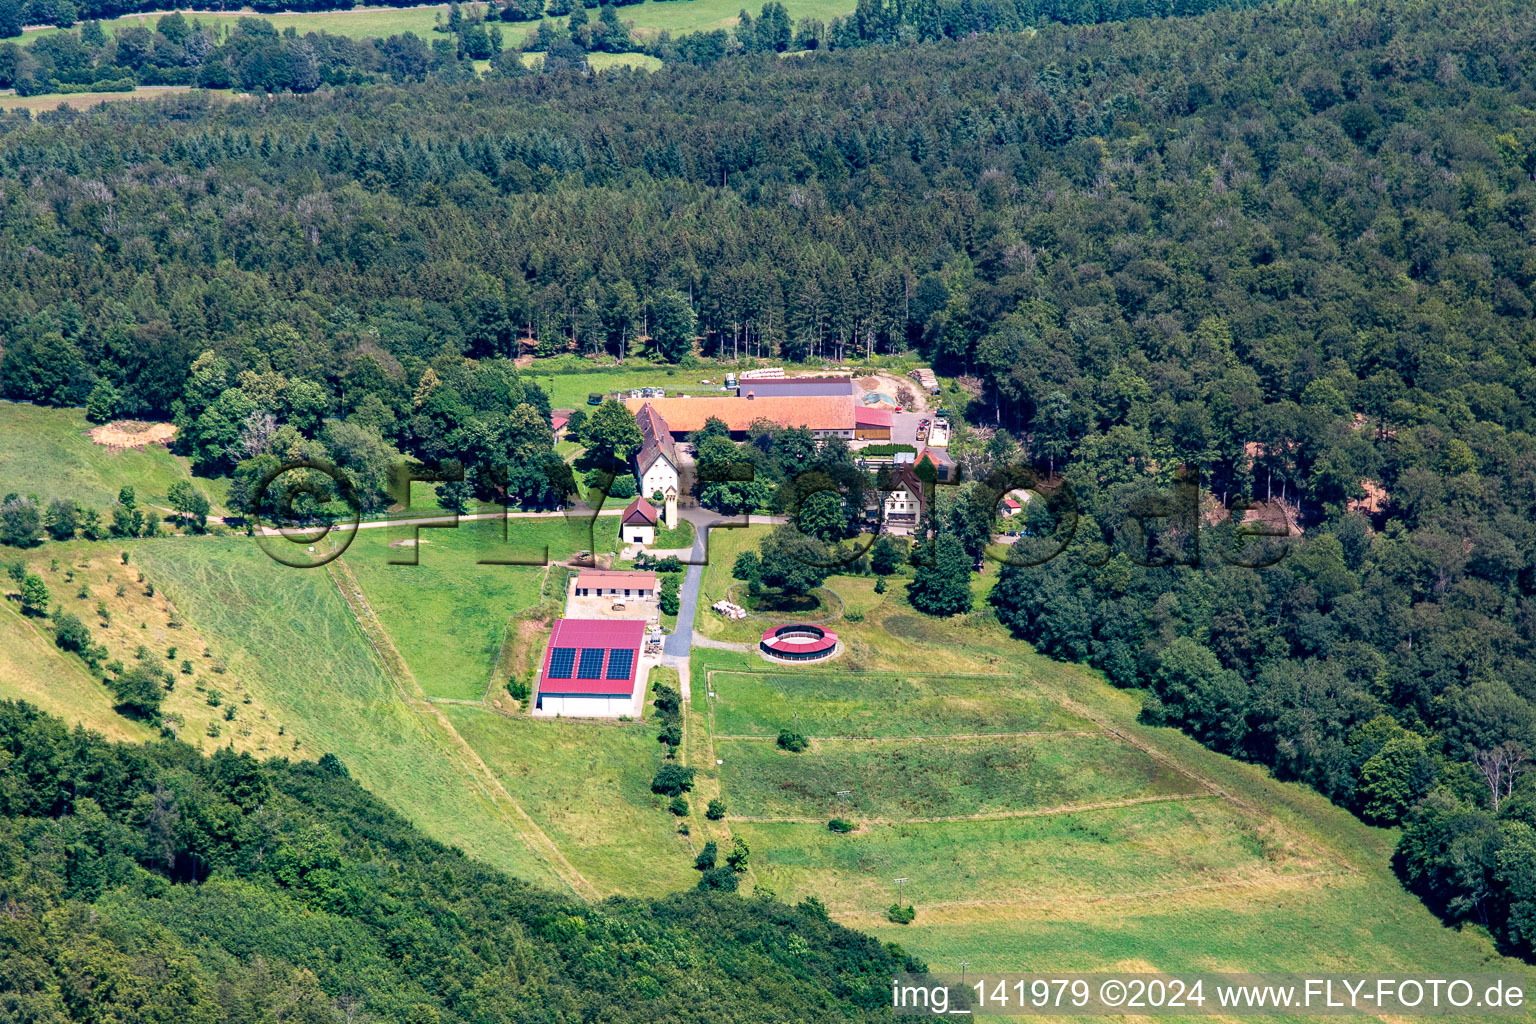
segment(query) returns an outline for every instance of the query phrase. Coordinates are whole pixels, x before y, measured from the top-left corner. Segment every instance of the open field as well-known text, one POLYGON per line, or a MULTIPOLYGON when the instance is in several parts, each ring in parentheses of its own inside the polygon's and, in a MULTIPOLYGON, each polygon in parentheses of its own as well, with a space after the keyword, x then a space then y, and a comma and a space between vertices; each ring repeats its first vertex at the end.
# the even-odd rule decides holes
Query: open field
MULTIPOLYGON (((231 29, 241 17, 255 17, 270 21, 279 32, 291 27, 301 35, 315 30, 356 38, 381 38, 408 31, 430 41, 437 19, 447 17, 448 4, 405 8, 360 7, 345 11, 264 13, 251 10, 210 12, 182 11, 190 19, 231 29)), ((674 35, 734 26, 743 5, 737 0, 650 0, 620 9, 620 20, 632 23, 634 35, 645 41, 665 30, 674 35)), ((854 5, 844 0, 784 0, 791 19, 812 17, 824 20, 852 12, 854 5)), ((151 12, 102 21, 108 34, 124 26, 139 25, 152 28, 166 12, 151 12)), ((537 29, 537 22, 497 23, 509 45, 519 43, 537 29)), ((24 33, 24 41, 61 30, 50 28, 33 28, 24 33)), ((553 25, 564 26, 567 18, 545 18, 553 25)), ((746 7, 755 17, 761 4, 746 7)))
MULTIPOLYGON (((177 481, 193 479, 185 460, 158 444, 139 449, 117 450, 94 443, 86 433, 94 426, 86 420, 83 410, 74 408, 49 408, 24 403, 0 402, 0 493, 34 494, 44 503, 57 496, 105 509, 116 502, 121 486, 134 486, 140 503, 166 504, 168 488, 177 481)), ((217 496, 207 481, 199 479, 196 484, 214 500, 217 496)))
POLYGON ((715 727, 720 735, 773 737, 785 726, 812 737, 874 737, 1023 732, 1096 729, 1092 723, 1017 680, 997 677, 940 677, 785 671, 781 673, 717 672, 710 675, 710 687, 718 694, 714 706, 715 727))
POLYGON ((1106 735, 1057 734, 1002 738, 933 737, 886 742, 816 740, 809 749, 795 755, 765 741, 717 740, 713 746, 720 766, 721 785, 735 815, 747 817, 827 819, 836 815, 860 819, 944 818, 1007 813, 1131 799, 1199 793, 1199 787, 1181 773, 1106 735), (840 790, 851 793, 844 801, 836 795, 840 790))
POLYGON ((570 860, 603 894, 658 895, 689 886, 695 879, 691 866, 694 853, 686 838, 676 834, 677 819, 666 811, 666 799, 650 793, 649 782, 663 757, 652 723, 588 722, 573 720, 510 718, 473 707, 454 705, 446 710, 457 729, 486 762, 506 787, 570 860))
POLYGON ((436 718, 414 709, 394 687, 325 570, 297 570, 275 564, 249 539, 139 542, 134 557, 260 700, 302 737, 302 746, 290 756, 313 758, 332 751, 347 764, 354 777, 435 838, 529 881, 557 887, 561 884, 545 859, 532 849, 475 776, 454 759, 452 741, 436 718))
POLYGON ((985 821, 875 825, 856 835, 837 835, 821 824, 732 823, 757 853, 757 874, 779 895, 792 900, 818 894, 834 912, 878 912, 896 898, 891 879, 904 876, 903 900, 926 910, 936 905, 980 901, 1018 901, 1096 898, 1116 893, 1208 884, 1251 883, 1333 867, 1215 796, 1197 800, 1153 803, 1028 818, 985 821))
MULTIPOLYGON (((191 86, 141 86, 136 89, 128 91, 64 93, 47 93, 24 97, 11 94, 0 94, 0 110, 25 109, 34 112, 53 110, 62 104, 77 109, 84 109, 100 103, 124 100, 149 100, 170 94, 187 92, 191 90, 191 86)), ((209 94, 227 97, 235 95, 232 90, 215 89, 203 91, 209 94)))
MULTIPOLYGON (((408 528, 360 530, 343 558, 365 590, 369 601, 428 697, 479 699, 486 691, 510 618, 539 604, 548 569, 544 564, 478 564, 482 559, 514 557, 537 563, 560 560, 593 543, 583 520, 509 519, 509 543, 502 543, 502 522, 493 520, 467 521, 454 528, 422 528, 413 546, 393 546, 412 539, 408 528), (418 565, 390 564, 391 560, 410 560, 415 555, 418 565)), ((604 517, 598 524, 616 526, 616 521, 604 517)), ((612 537, 605 549, 600 540, 598 550, 612 550, 612 537)))
MULTIPOLYGON (((918 921, 909 926, 893 925, 877 914, 842 916, 844 923, 897 943, 924 959, 932 970, 958 974, 962 960, 971 974, 987 972, 1208 971, 1339 972, 1443 977, 1457 973, 1500 972, 1536 981, 1530 966, 1496 955, 1484 936, 1443 928, 1420 908, 1405 905, 1406 895, 1389 893, 1392 880, 1343 875, 1312 877, 1301 875, 1250 885, 1237 885, 1099 901, 1078 899, 1046 900, 1003 907, 970 905, 919 911, 918 921)), ((1225 1019, 1304 1023, 1318 1018, 1273 1015, 1225 1019)), ((1510 1021, 1513 1017, 1473 1014, 1457 1020, 1510 1021)), ((1212 1017, 1164 1017, 1156 1021, 1210 1021, 1212 1017)), ((975 1020, 1018 1021, 1018 1017, 979 1017, 975 1020)))
POLYGON ((588 394, 598 393, 607 396, 619 389, 629 390, 647 387, 665 388, 669 396, 679 394, 721 394, 720 386, 727 371, 723 368, 702 366, 693 370, 666 368, 639 363, 588 372, 555 372, 554 368, 546 369, 536 362, 526 373, 550 396, 552 408, 586 409, 589 413, 593 407, 587 405, 588 394), (714 385, 706 385, 701 382, 707 378, 714 381, 714 385))

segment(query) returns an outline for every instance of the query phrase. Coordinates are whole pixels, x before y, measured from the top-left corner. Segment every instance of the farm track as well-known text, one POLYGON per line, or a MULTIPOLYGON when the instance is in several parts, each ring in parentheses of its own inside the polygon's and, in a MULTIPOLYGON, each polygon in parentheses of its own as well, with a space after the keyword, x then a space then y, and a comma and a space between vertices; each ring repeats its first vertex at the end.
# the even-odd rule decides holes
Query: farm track
MULTIPOLYGON (((530 847, 544 858, 562 880, 579 896, 596 901, 603 895, 565 857, 558 847, 510 794, 480 756, 457 731, 447 717, 429 700, 368 603, 360 584, 341 558, 327 564, 327 572, 398 694, 408 708, 420 714, 432 716, 460 765, 481 792, 530 847)), ((476 701, 462 701, 469 704, 481 704, 476 701)))

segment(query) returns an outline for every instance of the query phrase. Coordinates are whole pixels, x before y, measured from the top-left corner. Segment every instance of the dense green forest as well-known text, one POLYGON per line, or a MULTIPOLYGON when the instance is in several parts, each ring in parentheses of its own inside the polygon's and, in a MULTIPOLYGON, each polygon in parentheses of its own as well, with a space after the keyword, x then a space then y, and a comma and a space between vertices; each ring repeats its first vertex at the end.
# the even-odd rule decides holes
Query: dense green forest
MULTIPOLYGON (((95 416, 173 417, 199 466, 248 480, 279 454, 323 453, 363 476, 397 452, 425 459, 542 464, 551 449, 541 391, 506 361, 522 351, 640 356, 685 365, 702 356, 845 360, 915 350, 977 391, 957 451, 972 480, 1017 459, 1070 484, 1083 517, 1073 551, 1043 567, 1006 569, 992 603, 1001 618, 1054 656, 1093 661, 1118 683, 1149 688, 1148 715, 1319 789, 1380 824, 1405 823, 1402 876, 1450 918, 1479 920, 1526 953, 1536 938, 1535 813, 1523 756, 1536 749, 1536 323, 1530 293, 1536 278, 1536 11, 1523 4, 1469 1, 1367 3, 1313 2, 931 43, 883 45, 789 60, 754 53, 699 68, 358 87, 224 104, 195 96, 0 121, 0 321, 7 325, 0 383, 9 398, 90 405, 95 416), (1304 531, 1280 566, 1256 572, 1221 562, 1142 568, 1125 514, 1184 462, 1218 501, 1275 498, 1304 531)), ((980 551, 974 488, 941 504, 942 524, 980 551)), ((1189 564, 1196 516, 1163 529, 1156 544, 1189 564)), ((515 485, 546 501, 537 475, 515 485)))
POLYGON ((0 1012, 9 1020, 150 1022, 341 1021, 476 1022, 880 1020, 891 972, 921 967, 899 951, 832 923, 814 902, 791 908, 768 899, 696 891, 653 902, 613 899, 594 905, 529 887, 427 839, 352 781, 340 760, 263 762, 222 750, 209 758, 170 740, 146 746, 112 744, 13 702, 0 706, 0 899, 0 1012))

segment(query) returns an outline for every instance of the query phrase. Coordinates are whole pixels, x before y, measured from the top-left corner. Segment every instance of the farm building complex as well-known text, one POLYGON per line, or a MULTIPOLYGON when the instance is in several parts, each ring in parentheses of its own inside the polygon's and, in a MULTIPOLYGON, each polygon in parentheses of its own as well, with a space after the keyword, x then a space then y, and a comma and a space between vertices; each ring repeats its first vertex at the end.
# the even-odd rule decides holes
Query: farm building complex
POLYGON ((641 659, 646 624, 639 620, 577 619, 556 619, 539 678, 536 710, 546 716, 603 717, 638 716, 644 684, 641 659))
MULTIPOLYGON (((660 419, 672 439, 680 440, 700 429, 712 418, 722 421, 735 439, 744 439, 753 423, 764 420, 786 427, 808 428, 816 438, 837 437, 853 440, 856 429, 856 404, 852 394, 838 396, 704 397, 627 400, 626 406, 639 417, 649 407, 648 420, 660 419)), ((643 437, 647 428, 646 421, 639 420, 643 437)))

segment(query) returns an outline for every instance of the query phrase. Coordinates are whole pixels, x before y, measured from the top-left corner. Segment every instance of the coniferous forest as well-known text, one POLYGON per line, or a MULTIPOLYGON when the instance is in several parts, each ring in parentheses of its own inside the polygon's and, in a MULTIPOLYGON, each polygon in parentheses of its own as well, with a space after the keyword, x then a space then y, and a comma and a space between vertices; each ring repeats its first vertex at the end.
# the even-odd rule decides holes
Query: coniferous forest
MULTIPOLYGON (((465 462, 545 454, 547 398, 507 361, 522 352, 642 355, 683 366, 702 356, 848 360, 912 351, 976 387, 966 418, 985 443, 961 452, 969 480, 1016 459, 1070 484, 1084 517, 1075 542, 1091 556, 1004 570, 991 602, 1002 620, 1051 655, 1098 665, 1118 684, 1147 689, 1147 717, 1311 785, 1375 823, 1404 825, 1400 877, 1450 920, 1475 920, 1527 957, 1536 943, 1536 786, 1513 770, 1536 744, 1536 9, 1486 0, 1307 2, 920 43, 893 41, 792 58, 750 53, 698 67, 325 88, 309 95, 219 101, 199 96, 0 119, 0 381, 5 397, 178 422, 185 451, 206 471, 241 473, 254 427, 376 479, 391 454, 465 462), (1170 485, 1177 464, 1196 465, 1206 495, 1277 500, 1301 530, 1286 561, 1262 572, 1188 559, 1188 536, 1163 538, 1185 564, 1133 565, 1119 524, 1136 498, 1170 485)), ((985 543, 960 499, 944 511, 974 555, 985 543)), ((298 788, 311 769, 274 768, 274 785, 298 788)))

